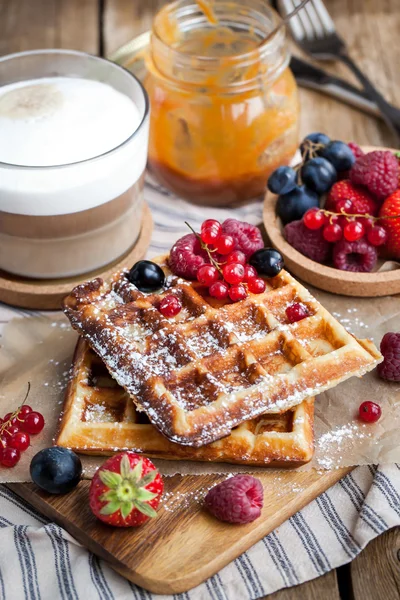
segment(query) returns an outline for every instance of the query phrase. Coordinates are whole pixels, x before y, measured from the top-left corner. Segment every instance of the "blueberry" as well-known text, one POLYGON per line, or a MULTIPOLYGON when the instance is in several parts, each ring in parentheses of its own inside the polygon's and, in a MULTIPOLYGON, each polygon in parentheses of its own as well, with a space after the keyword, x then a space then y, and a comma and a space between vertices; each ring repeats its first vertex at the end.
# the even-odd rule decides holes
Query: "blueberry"
POLYGON ((307 161, 302 168, 301 174, 304 183, 312 190, 321 195, 330 189, 337 179, 337 172, 331 163, 323 157, 316 157, 307 161))
POLYGON ((272 248, 265 248, 257 250, 254 254, 250 255, 249 264, 255 268, 258 274, 267 276, 268 277, 273 277, 279 274, 284 265, 283 257, 278 251, 272 248))
POLYGON ((330 138, 326 135, 322 133, 317 132, 309 134, 305 137, 300 146, 300 150, 303 157, 308 149, 309 151, 309 144, 307 144, 306 140, 308 140, 314 143, 315 144, 321 144, 325 146, 326 145, 330 142, 330 138))
POLYGON ((147 260, 143 260, 138 262, 132 267, 127 276, 129 281, 137 287, 141 291, 147 293, 155 292, 163 287, 165 282, 165 274, 159 265, 147 260))
POLYGON ((289 193, 279 196, 276 207, 277 213, 284 225, 295 220, 301 219, 307 210, 319 206, 319 197, 315 192, 302 185, 297 187, 289 193))
POLYGON ((281 166, 274 171, 270 176, 268 180, 268 188, 272 193, 277 194, 285 194, 291 191, 296 185, 296 179, 297 175, 295 170, 290 167, 286 166, 281 166))
POLYGON ((355 162, 355 157, 351 149, 348 145, 341 141, 331 141, 319 154, 326 159, 334 166, 337 171, 342 171, 349 170, 355 162))
POLYGON ((33 458, 30 465, 30 474, 33 481, 38 487, 52 494, 64 494, 69 492, 76 487, 81 478, 82 466, 80 459, 74 452, 66 448, 54 446, 49 448, 44 449, 37 453, 33 458))

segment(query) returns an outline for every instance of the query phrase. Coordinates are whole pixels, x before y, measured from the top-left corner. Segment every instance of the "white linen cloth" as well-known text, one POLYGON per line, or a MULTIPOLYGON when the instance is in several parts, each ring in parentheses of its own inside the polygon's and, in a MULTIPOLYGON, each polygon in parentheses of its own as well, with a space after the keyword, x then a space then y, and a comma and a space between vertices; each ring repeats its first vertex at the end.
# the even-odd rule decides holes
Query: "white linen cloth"
MULTIPOLYGON (((396 465, 360 466, 263 539, 209 580, 189 592, 172 596, 156 596, 130 583, 89 552, 60 527, 50 522, 4 486, 0 486, 0 600, 55 600, 118 599, 149 600, 153 598, 183 600, 255 600, 284 587, 290 587, 319 576, 352 560, 374 538, 390 528, 400 524, 400 466, 396 465)), ((145 197, 153 213, 154 231, 148 257, 154 256, 168 251, 176 239, 188 231, 183 223, 186 219, 197 231, 205 218, 223 219, 232 217, 258 224, 262 219, 262 202, 256 201, 235 209, 207 209, 189 204, 173 195, 149 178, 145 190, 145 197)), ((18 315, 18 311, 0 304, 0 324, 18 315)))

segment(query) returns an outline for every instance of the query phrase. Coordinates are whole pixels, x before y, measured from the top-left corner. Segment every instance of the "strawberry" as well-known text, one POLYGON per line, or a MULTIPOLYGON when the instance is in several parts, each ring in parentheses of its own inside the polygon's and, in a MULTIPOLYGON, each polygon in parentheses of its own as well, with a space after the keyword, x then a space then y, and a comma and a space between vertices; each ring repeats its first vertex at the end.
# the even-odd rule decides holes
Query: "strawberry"
POLYGON ((400 190, 397 190, 384 201, 379 214, 380 217, 386 217, 399 215, 398 218, 384 219, 378 223, 383 225, 389 234, 388 240, 384 247, 385 254, 392 259, 400 260, 400 190))
POLYGON ((128 450, 111 457, 98 469, 92 480, 89 492, 89 499, 90 507, 95 516, 107 524, 119 527, 139 526, 157 514, 155 510, 159 505, 163 489, 163 482, 161 477, 154 465, 150 460, 128 450))
POLYGON ((379 205, 368 191, 352 183, 348 180, 342 180, 334 184, 328 194, 325 206, 326 209, 337 213, 337 204, 339 200, 344 200, 349 199, 352 203, 352 207, 347 212, 351 214, 369 214, 374 216, 378 213, 379 205))

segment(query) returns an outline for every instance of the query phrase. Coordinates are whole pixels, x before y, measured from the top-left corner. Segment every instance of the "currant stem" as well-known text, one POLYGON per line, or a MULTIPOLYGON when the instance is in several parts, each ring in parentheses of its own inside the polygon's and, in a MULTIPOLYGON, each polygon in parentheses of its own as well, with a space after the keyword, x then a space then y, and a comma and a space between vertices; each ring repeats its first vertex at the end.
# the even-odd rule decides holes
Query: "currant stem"
MULTIPOLYGON (((11 423, 14 418, 22 422, 22 421, 23 420, 18 417, 20 409, 24 404, 26 401, 28 397, 30 392, 31 386, 30 382, 28 382, 28 386, 26 394, 24 399, 22 403, 11 415, 8 420, 1 424, 0 429, 0 436, 4 433, 9 433, 7 434, 12 435, 7 430, 7 428, 11 423)), ((4 448, 4 444, 2 440, 1 443, 4 448)))
POLYGON ((216 250, 210 250, 207 244, 205 244, 202 240, 200 236, 193 228, 189 223, 185 221, 185 223, 189 228, 195 235, 199 241, 202 249, 206 251, 211 263, 218 271, 222 276, 222 270, 218 262, 213 258, 212 253, 212 252, 216 252, 216 250))
POLYGON ((400 218, 400 214, 396 215, 386 216, 381 216, 375 217, 371 215, 367 214, 354 214, 346 213, 343 209, 340 213, 329 211, 325 209, 318 209, 323 213, 328 216, 344 216, 352 219, 357 218, 367 218, 375 221, 387 219, 393 219, 400 218))

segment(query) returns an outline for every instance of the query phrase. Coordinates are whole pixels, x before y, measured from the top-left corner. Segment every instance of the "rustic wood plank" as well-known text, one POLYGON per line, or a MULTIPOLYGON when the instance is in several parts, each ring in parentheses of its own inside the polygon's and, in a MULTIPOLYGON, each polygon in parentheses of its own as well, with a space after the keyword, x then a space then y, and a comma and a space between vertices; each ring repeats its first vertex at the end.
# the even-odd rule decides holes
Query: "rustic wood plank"
POLYGON ((334 570, 318 578, 294 587, 281 590, 265 597, 264 600, 321 600, 322 597, 325 600, 341 600, 340 597, 336 571, 334 570))
POLYGON ((98 54, 100 41, 99 30, 99 0, 37 0, 33 2, 29 0, 0 0, 0 55, 21 51, 42 48, 69 48, 98 54))
POLYGON ((400 597, 400 526, 389 531, 372 541, 356 559, 351 563, 351 575, 353 594, 354 600, 398 600, 400 597))

